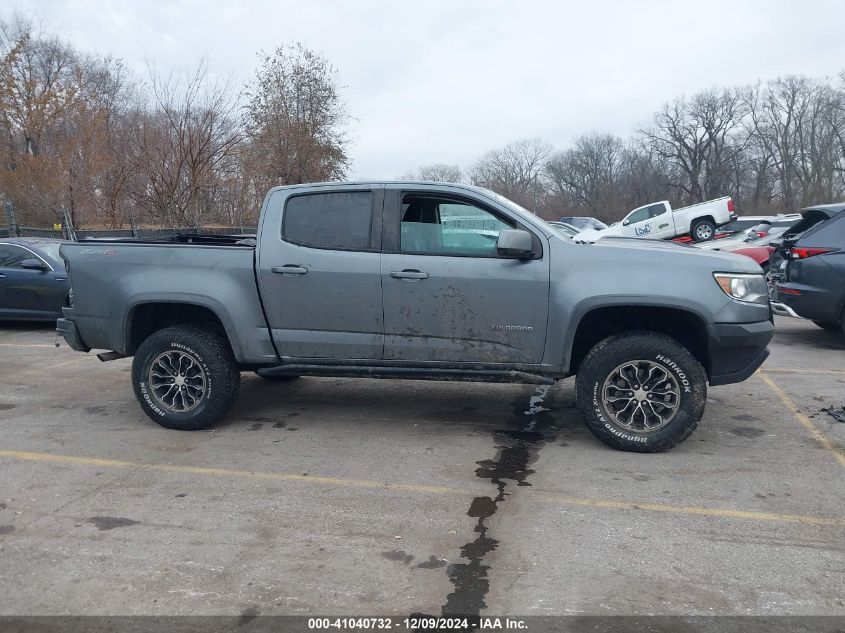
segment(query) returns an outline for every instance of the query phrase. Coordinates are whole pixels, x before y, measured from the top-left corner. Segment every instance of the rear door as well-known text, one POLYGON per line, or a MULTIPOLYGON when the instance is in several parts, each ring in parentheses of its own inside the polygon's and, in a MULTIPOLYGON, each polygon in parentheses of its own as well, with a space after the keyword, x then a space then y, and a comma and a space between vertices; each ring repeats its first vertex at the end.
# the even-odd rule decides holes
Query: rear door
POLYGON ((545 239, 494 205, 468 196, 430 189, 414 190, 397 186, 386 189, 384 248, 382 259, 382 279, 384 299, 385 359, 424 362, 491 364, 539 364, 543 356, 548 312, 549 276, 549 256, 543 245, 545 239), (507 228, 521 228, 531 231, 535 241, 535 259, 519 260, 500 257, 496 252, 496 240, 500 231, 507 228))
POLYGON ((677 234, 673 214, 669 205, 664 202, 649 205, 649 220, 653 227, 652 237, 662 239, 673 237, 677 234))
POLYGON ((312 359, 381 359, 383 349, 383 324, 380 253, 383 186, 359 186, 314 190, 279 189, 270 196, 263 212, 259 247, 257 251, 257 272, 261 294, 273 338, 280 354, 285 357, 312 359))

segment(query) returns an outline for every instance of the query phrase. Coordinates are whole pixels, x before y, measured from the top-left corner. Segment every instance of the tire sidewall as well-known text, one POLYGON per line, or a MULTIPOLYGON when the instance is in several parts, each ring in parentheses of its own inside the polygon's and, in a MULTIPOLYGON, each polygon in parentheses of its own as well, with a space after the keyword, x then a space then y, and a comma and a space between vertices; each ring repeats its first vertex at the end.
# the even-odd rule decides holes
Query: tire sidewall
POLYGON ((584 370, 579 372, 577 379, 578 393, 582 411, 591 430, 601 439, 613 447, 631 451, 652 452, 671 447, 683 440, 695 429, 703 413, 706 399, 706 377, 699 363, 682 347, 668 338, 648 336, 659 344, 629 340, 622 337, 609 339, 584 370), (608 375, 624 362, 637 360, 651 361, 662 367, 676 379, 680 394, 678 411, 669 423, 659 430, 648 433, 639 433, 628 431, 612 422, 601 404, 601 390, 608 375))
POLYGON ((694 241, 699 242, 707 241, 713 238, 715 231, 715 225, 707 220, 702 222, 698 222, 693 226, 691 231, 694 241), (698 229, 702 226, 706 226, 710 227, 710 235, 706 237, 698 237, 698 229))
POLYGON ((218 358, 213 349, 204 342, 202 337, 188 330, 174 328, 159 331, 149 337, 139 348, 133 361, 133 385, 138 400, 147 415, 159 424, 168 428, 191 430, 206 428, 215 422, 220 416, 220 411, 229 408, 229 397, 225 392, 230 379, 224 363, 227 359, 218 358), (205 374, 206 390, 200 403, 190 411, 180 412, 169 411, 161 406, 152 394, 148 379, 150 368, 155 358, 168 351, 175 351, 189 354, 198 362, 205 374))

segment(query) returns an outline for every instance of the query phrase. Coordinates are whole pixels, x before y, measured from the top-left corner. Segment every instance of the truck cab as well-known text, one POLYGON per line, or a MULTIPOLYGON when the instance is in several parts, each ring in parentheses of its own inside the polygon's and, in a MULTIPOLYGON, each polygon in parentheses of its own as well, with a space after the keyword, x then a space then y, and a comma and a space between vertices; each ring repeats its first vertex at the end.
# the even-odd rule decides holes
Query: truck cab
POLYGON ((671 207, 668 201, 652 203, 637 208, 630 212, 621 222, 620 235, 627 237, 645 237, 657 239, 672 238, 675 234, 675 224, 671 207))

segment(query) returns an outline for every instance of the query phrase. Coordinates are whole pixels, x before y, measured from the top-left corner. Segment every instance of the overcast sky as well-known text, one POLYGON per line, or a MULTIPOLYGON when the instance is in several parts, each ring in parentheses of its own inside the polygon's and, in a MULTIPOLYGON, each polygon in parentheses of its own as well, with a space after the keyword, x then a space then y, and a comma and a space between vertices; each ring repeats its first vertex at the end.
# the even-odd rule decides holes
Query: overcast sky
POLYGON ((663 101, 713 86, 738 85, 788 74, 835 75, 845 69, 845 2, 838 0, 680 1, 520 1, 464 0, 429 1, 209 0, 11 0, 2 14, 16 6, 83 50, 122 57, 141 76, 150 61, 164 71, 183 71, 206 57, 213 72, 245 81, 255 71, 258 51, 298 41, 325 54, 338 69, 353 123, 353 176, 364 178, 396 177, 421 164, 440 162, 469 166, 483 152, 519 138, 542 137, 561 149, 582 133, 597 131, 627 135, 646 121, 663 101))

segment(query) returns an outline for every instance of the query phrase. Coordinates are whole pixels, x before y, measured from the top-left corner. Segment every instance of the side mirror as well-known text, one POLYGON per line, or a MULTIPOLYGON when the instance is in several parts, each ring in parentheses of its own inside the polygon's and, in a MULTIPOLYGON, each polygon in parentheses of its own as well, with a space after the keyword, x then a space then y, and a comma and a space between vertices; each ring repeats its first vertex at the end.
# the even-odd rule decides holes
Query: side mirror
POLYGON ((31 258, 20 261, 20 267, 24 269, 37 270, 43 272, 48 270, 48 266, 43 262, 36 258, 31 258))
POLYGON ((496 247, 497 252, 500 256, 521 259, 526 259, 531 257, 534 253, 533 248, 532 237, 529 232, 519 229, 505 229, 500 232, 497 240, 496 247))
POLYGON ((622 222, 622 226, 628 226, 630 223, 630 221, 626 219, 622 222))

